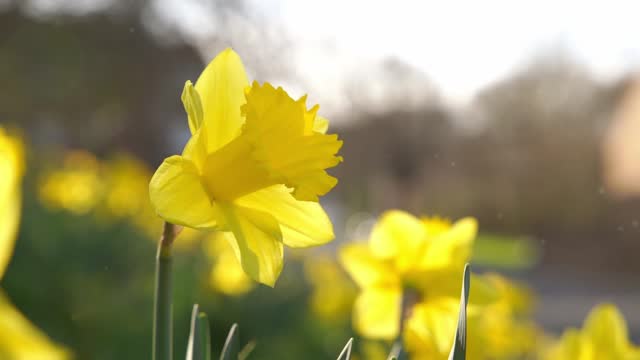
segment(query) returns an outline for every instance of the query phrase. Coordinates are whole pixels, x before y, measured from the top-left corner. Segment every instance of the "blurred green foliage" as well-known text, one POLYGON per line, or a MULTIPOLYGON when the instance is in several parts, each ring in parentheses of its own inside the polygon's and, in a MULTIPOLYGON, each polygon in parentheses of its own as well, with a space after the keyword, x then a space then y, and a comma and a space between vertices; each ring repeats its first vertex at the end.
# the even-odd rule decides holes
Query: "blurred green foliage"
MULTIPOLYGON (((33 163, 26 175, 23 216, 14 256, 3 282, 4 289, 21 311, 53 339, 74 349, 77 359, 132 359, 149 357, 151 347, 151 327, 154 261, 156 248, 153 240, 124 219, 107 223, 90 214, 78 215, 62 210, 46 209, 36 195, 38 165, 33 163)), ((287 354, 286 358, 324 359, 335 357, 351 334, 349 316, 328 324, 315 317, 308 307, 310 292, 299 257, 289 256, 282 276, 277 285, 277 291, 260 285, 243 297, 228 297, 212 291, 208 278, 210 265, 200 243, 196 242, 189 248, 176 251, 174 273, 175 357, 183 357, 186 350, 192 304, 197 302, 210 318, 214 354, 220 351, 231 324, 239 323, 241 345, 255 340, 256 346, 251 359, 269 359, 278 354, 287 354)))

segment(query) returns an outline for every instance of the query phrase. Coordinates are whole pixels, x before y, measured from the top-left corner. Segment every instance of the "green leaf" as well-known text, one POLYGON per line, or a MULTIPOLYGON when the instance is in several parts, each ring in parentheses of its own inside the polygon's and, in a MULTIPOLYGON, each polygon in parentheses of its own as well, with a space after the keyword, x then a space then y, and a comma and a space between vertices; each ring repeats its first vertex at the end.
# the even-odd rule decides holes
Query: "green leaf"
POLYGON ((466 360, 466 311, 469 294, 470 282, 470 265, 466 264, 464 269, 460 305, 460 310, 457 329, 455 336, 454 343, 449 356, 449 360, 466 360))
POLYGON ((338 360, 350 360, 351 358, 351 354, 353 342, 353 338, 350 338, 339 355, 337 359, 338 360))
POLYGON ((387 360, 395 360, 406 359, 406 354, 403 350, 401 335, 400 334, 400 338, 393 344, 389 354, 387 358, 387 360))
POLYGON ((228 334, 220 356, 220 360, 234 360, 238 358, 239 349, 238 328, 238 324, 233 324, 228 334))
POLYGON ((256 342, 255 341, 251 341, 245 345, 239 353, 238 356, 238 360, 246 360, 251 353, 252 353, 256 346, 256 342))
POLYGON ((190 333, 187 350, 186 360, 211 360, 211 355, 210 330, 207 316, 205 313, 199 312, 199 307, 197 303, 193 307, 190 333))

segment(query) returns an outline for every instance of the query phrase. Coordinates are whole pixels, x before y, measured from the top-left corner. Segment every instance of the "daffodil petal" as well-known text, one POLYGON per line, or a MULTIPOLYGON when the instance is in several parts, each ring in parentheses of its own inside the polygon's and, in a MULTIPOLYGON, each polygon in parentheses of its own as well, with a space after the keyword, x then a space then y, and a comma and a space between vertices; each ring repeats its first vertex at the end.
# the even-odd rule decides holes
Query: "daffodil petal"
POLYGON ((417 304, 414 308, 411 317, 406 321, 407 330, 412 332, 415 338, 422 342, 419 346, 413 345, 412 348, 421 347, 431 348, 439 357, 448 353, 452 345, 455 332, 457 325, 459 306, 458 299, 452 297, 448 298, 441 298, 417 304))
POLYGON ((216 214, 207 194, 201 183, 199 174, 193 162, 180 156, 173 156, 166 159, 157 170, 151 180, 149 187, 150 200, 155 210, 160 217, 171 223, 199 229, 211 229, 216 227, 217 223, 216 214))
POLYGON ((288 246, 296 248, 314 246, 324 244, 334 239, 333 227, 329 218, 319 203, 296 200, 291 194, 290 190, 283 185, 275 185, 268 188, 263 189, 237 199, 235 203, 241 206, 269 213, 275 218, 280 225, 284 244, 288 246))
POLYGON ((605 352, 622 354, 627 348, 629 344, 627 326, 625 321, 622 315, 616 307, 610 304, 604 304, 598 306, 592 310, 585 321, 583 332, 588 336, 589 341, 594 344, 595 348, 601 351, 605 350, 605 352))
POLYGON ((24 169, 24 160, 22 144, 18 139, 6 135, 2 127, 0 127, 0 238, 0 279, 2 278, 13 252, 16 235, 19 223, 21 207, 21 180, 24 169))
POLYGON ((425 228, 419 219, 406 212, 397 210, 392 210, 384 213, 381 218, 375 225, 372 231, 370 239, 370 244, 372 251, 376 256, 384 258, 394 258, 397 265, 400 270, 406 270, 416 263, 425 247, 427 242, 425 228))
POLYGON ((325 118, 324 117, 316 116, 313 126, 313 130, 319 133, 325 134, 328 130, 329 125, 329 121, 325 118))
POLYGON ((183 150, 182 155, 185 159, 192 161, 198 170, 199 174, 203 172, 205 163, 208 155, 207 152, 207 132, 202 125, 190 138, 185 146, 183 150))
POLYGON ((0 295, 0 334, 2 334, 2 341, 0 341, 0 358, 5 359, 55 360, 70 359, 70 354, 66 349, 51 342, 46 335, 38 329, 15 308, 1 292, 0 295))
POLYGON ((585 341, 584 337, 575 329, 569 329, 562 335, 559 346, 554 349, 555 353, 551 357, 552 359, 561 360, 576 359, 580 360, 584 359, 591 360, 596 360, 592 345, 585 341))
POLYGON ((254 280, 269 286, 273 287, 283 267, 283 250, 282 235, 277 220, 267 213, 227 203, 221 203, 217 205, 225 220, 227 225, 233 236, 227 236, 245 272, 254 280))
POLYGON ((11 191, 7 194, 0 194, 0 219, 2 222, 2 226, 0 226, 0 278, 1 280, 13 253, 16 235, 18 229, 21 207, 21 192, 19 188, 11 189, 11 191))
POLYGON ((193 135, 200 127, 203 121, 203 110, 201 100, 199 95, 197 91, 194 87, 192 83, 188 80, 185 84, 181 98, 184 107, 188 117, 188 121, 190 130, 193 135))
POLYGON ((464 263, 468 262, 471 254, 472 248, 477 232, 477 221, 473 218, 469 217, 456 221, 450 229, 435 237, 431 242, 421 261, 421 267, 424 269, 432 269, 451 266, 463 267, 464 263))
POLYGON ((351 276, 358 285, 362 288, 366 288, 374 286, 400 286, 400 280, 397 274, 392 267, 390 263, 381 259, 375 257, 367 246, 363 244, 354 243, 343 246, 340 250, 339 257, 341 263, 345 269, 351 276))
POLYGON ((208 152, 213 152, 231 141, 239 132, 243 122, 240 109, 245 102, 244 90, 249 84, 245 70, 240 57, 232 49, 228 48, 217 55, 200 76, 196 83, 195 88, 201 99, 204 121, 207 125, 207 132, 208 152))
POLYGON ((369 288, 360 293, 355 301, 353 319, 355 330, 362 335, 369 338, 383 339, 390 340, 395 338, 399 332, 401 316, 402 296, 401 288, 369 288))
MULTIPOLYGON (((457 299, 459 296, 460 289, 458 284, 462 282, 462 270, 459 268, 449 268, 445 269, 437 269, 413 274, 418 280, 412 283, 415 287, 428 293, 430 298, 450 298, 457 299)), ((500 294, 498 289, 483 275, 472 273, 471 276, 469 302, 469 308, 486 306, 495 302, 500 299, 500 294)))

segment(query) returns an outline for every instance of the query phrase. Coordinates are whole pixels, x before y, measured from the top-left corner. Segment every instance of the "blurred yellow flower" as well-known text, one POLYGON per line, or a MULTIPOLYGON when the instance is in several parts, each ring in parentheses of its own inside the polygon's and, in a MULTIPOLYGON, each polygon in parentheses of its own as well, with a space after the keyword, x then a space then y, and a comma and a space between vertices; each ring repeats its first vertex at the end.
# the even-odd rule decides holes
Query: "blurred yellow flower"
POLYGON ((343 272, 339 265, 334 259, 322 255, 308 258, 304 264, 305 275, 312 287, 310 299, 310 306, 313 313, 320 319, 332 321, 337 321, 344 318, 351 310, 356 294, 356 290, 352 284, 343 272))
POLYGON ((7 135, 4 130, 0 126, 0 279, 2 277, 11 257, 14 246, 15 236, 18 229, 21 206, 21 181, 24 170, 23 149, 20 141, 7 135))
POLYGON ((626 322, 617 308, 611 304, 603 304, 595 307, 590 313, 584 323, 583 329, 570 329, 565 332, 559 342, 553 346, 543 358, 547 360, 635 360, 640 359, 640 348, 636 347, 629 341, 626 322))
POLYGON ((541 332, 531 318, 533 306, 533 295, 528 289, 497 274, 489 273, 481 276, 496 289, 497 297, 496 301, 484 307, 469 318, 468 339, 468 350, 470 354, 474 354, 473 359, 511 359, 530 358, 537 351, 541 338, 541 332))
MULTIPOLYGON (((108 221, 126 219, 147 236, 155 241, 160 235, 162 220, 155 212, 149 199, 148 186, 152 173, 146 164, 134 156, 123 152, 110 156, 106 161, 101 161, 93 154, 84 150, 74 150, 65 154, 62 166, 46 171, 40 178, 38 191, 40 199, 45 206, 54 209, 63 209, 80 216, 92 212, 101 221, 108 221)), ((181 250, 192 248, 199 238, 197 231, 183 231, 180 236, 181 241, 175 246, 181 250)))
POLYGON ((225 233, 221 232, 212 232, 205 241, 206 252, 212 261, 212 267, 210 275, 210 284, 216 290, 224 294, 232 296, 236 296, 244 294, 251 290, 254 284, 248 276, 244 272, 232 248, 229 244, 225 233))
MULTIPOLYGON (((4 130, 0 127, 0 280, 3 276, 12 254, 20 217, 21 207, 21 181, 24 170, 24 164, 22 143, 18 140, 7 135, 4 130)), ((7 360, 55 360, 68 358, 67 351, 51 342, 12 306, 0 290, 0 359, 7 360)))
POLYGON ((104 184, 100 172, 100 164, 97 158, 89 152, 81 150, 76 150, 65 154, 63 168, 53 170, 45 174, 41 179, 39 185, 39 194, 40 198, 46 206, 56 209, 63 209, 78 214, 85 214, 94 209, 102 194, 104 184))
POLYGON ((357 243, 344 246, 340 252, 340 258, 344 267, 361 289, 354 306, 353 320, 356 331, 365 337, 383 339, 392 339, 398 336, 400 330, 402 299, 406 290, 415 293, 417 305, 413 309, 412 318, 416 316, 421 320, 408 320, 407 325, 414 337, 427 337, 439 351, 448 352, 453 336, 457 319, 459 296, 459 286, 464 265, 468 261, 477 229, 476 219, 464 218, 454 224, 438 219, 419 219, 403 211, 394 210, 386 212, 374 226, 368 244, 357 243))
POLYGON ((338 164, 342 159, 335 155, 343 143, 334 135, 326 135, 327 121, 316 115, 318 107, 306 110, 306 96, 294 101, 281 87, 277 89, 267 83, 260 85, 255 81, 250 87, 241 59, 230 48, 220 53, 204 70, 195 85, 187 81, 182 96, 192 136, 186 145, 181 156, 171 156, 158 168, 149 185, 151 201, 157 213, 168 222, 193 228, 228 232, 230 242, 245 272, 256 281, 273 286, 283 267, 283 245, 294 247, 305 247, 323 244, 332 240, 334 236, 331 222, 318 202, 318 196, 326 194, 338 181, 324 171, 338 164))
MULTIPOLYGON (((105 183, 104 187, 103 204, 109 215, 119 218, 134 218, 140 214, 144 208, 151 208, 149 198, 146 196, 148 191, 148 183, 151 177, 151 171, 143 162, 131 155, 124 153, 118 153, 105 162, 103 166, 103 176, 105 183)), ((161 223, 160 218, 154 217, 158 220, 157 224, 161 223)))
MULTIPOLYGON (((121 219, 127 219, 148 237, 155 241, 160 235, 162 221, 153 210, 148 194, 148 184, 152 175, 151 170, 139 159, 129 153, 118 153, 103 163, 101 167, 101 177, 104 182, 103 190, 98 208, 100 214, 110 218, 121 219)), ((181 232, 180 239, 190 239, 195 238, 186 232, 181 232)), ((180 245, 192 244, 191 242, 181 241, 180 245)))

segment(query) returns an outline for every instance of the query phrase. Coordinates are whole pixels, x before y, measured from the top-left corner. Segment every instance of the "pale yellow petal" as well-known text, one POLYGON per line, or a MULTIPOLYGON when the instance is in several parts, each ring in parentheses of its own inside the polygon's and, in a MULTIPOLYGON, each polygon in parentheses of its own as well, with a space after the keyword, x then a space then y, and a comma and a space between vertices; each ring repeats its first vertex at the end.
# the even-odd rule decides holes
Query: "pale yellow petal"
POLYGON ((237 199, 235 203, 241 206, 269 213, 277 220, 281 228, 284 244, 291 247, 306 247, 324 244, 334 239, 333 227, 329 218, 319 203, 296 200, 291 194, 290 190, 283 185, 276 185, 263 189, 237 199))
POLYGON ((232 49, 228 48, 217 55, 200 76, 195 85, 195 89, 199 94, 202 105, 204 122, 207 129, 208 152, 213 152, 231 141, 239 132, 243 122, 240 108, 245 102, 244 90, 249 84, 244 67, 240 58, 232 49))
POLYGON ((342 265, 360 288, 367 288, 375 286, 380 287, 393 287, 400 286, 401 281, 393 268, 391 263, 382 259, 376 258, 365 244, 353 243, 355 244, 348 244, 342 247, 339 252, 339 259, 342 265))
POLYGON ((421 221, 407 212, 396 210, 392 210, 384 213, 376 224, 375 224, 370 237, 370 245, 373 252, 376 256, 383 258, 394 258, 397 266, 401 271, 407 270, 415 265, 427 245, 426 242, 426 233, 421 221))
POLYGON ((368 288, 358 295, 354 305, 353 321, 355 330, 363 336, 369 338, 391 340, 397 337, 399 332, 400 327, 402 299, 402 292, 400 288, 393 287, 391 288, 368 288))
POLYGON ((439 356, 446 355, 451 348, 458 320, 459 302, 456 298, 439 298, 417 304, 414 308, 411 316, 407 322, 407 330, 411 332, 417 344, 412 344, 412 348, 421 348, 431 349, 430 351, 439 356))
POLYGON ((24 169, 24 163, 22 146, 21 142, 16 139, 5 134, 4 130, 0 126, 0 238, 0 279, 1 279, 10 260, 14 248, 14 244, 19 223, 21 207, 21 180, 24 169))
POLYGON ((273 287, 283 267, 283 249, 282 236, 277 221, 267 213, 226 203, 220 203, 218 206, 233 237, 227 237, 243 267, 244 271, 254 280, 267 285, 273 287))
MULTIPOLYGON (((459 299, 460 289, 463 274, 462 267, 452 267, 416 272, 411 272, 404 277, 404 282, 415 288, 428 294, 429 298, 438 298, 442 297, 446 298, 459 299)), ((499 299, 499 293, 496 287, 482 275, 471 273, 470 291, 469 300, 469 306, 482 306, 493 303, 499 299)))
POLYGON ((160 217, 171 223, 199 229, 211 229, 216 227, 217 221, 213 206, 201 182, 200 177, 193 162, 180 156, 173 156, 166 159, 157 170, 150 181, 149 192, 152 205, 160 217))
POLYGON ((0 294, 0 359, 7 360, 61 360, 70 358, 70 353, 62 347, 55 344, 44 334, 38 329, 15 308, 1 292, 0 294))
POLYGON ((420 267, 424 269, 434 269, 452 266, 459 267, 463 267, 465 263, 469 261, 473 245, 477 232, 477 221, 473 218, 464 218, 454 223, 450 229, 441 233, 431 240, 429 245, 420 262, 420 267))
POLYGON ((21 204, 21 193, 20 189, 15 189, 8 194, 0 194, 0 278, 1 280, 12 256, 20 218, 21 204))
POLYGON ((565 331, 558 343, 553 346, 545 353, 544 360, 595 360, 593 349, 592 345, 587 342, 585 342, 583 337, 577 329, 570 329, 565 331))
POLYGON ((319 133, 325 134, 328 130, 329 126, 329 120, 323 117, 317 116, 315 119, 313 126, 313 130, 319 133))
POLYGON ((208 155, 207 150, 207 132, 203 124, 190 138, 184 148, 182 154, 183 158, 190 160, 197 168, 199 173, 203 173, 206 160, 208 155))
POLYGON ((193 135, 200 127, 203 122, 203 110, 201 100, 199 94, 195 89, 192 83, 188 80, 185 84, 181 98, 184 107, 188 117, 188 121, 190 130, 193 135))
POLYGON ((603 304, 594 308, 587 317, 585 321, 583 332, 597 351, 601 353, 616 354, 620 357, 628 348, 629 344, 627 326, 623 316, 615 306, 610 304, 603 304))

